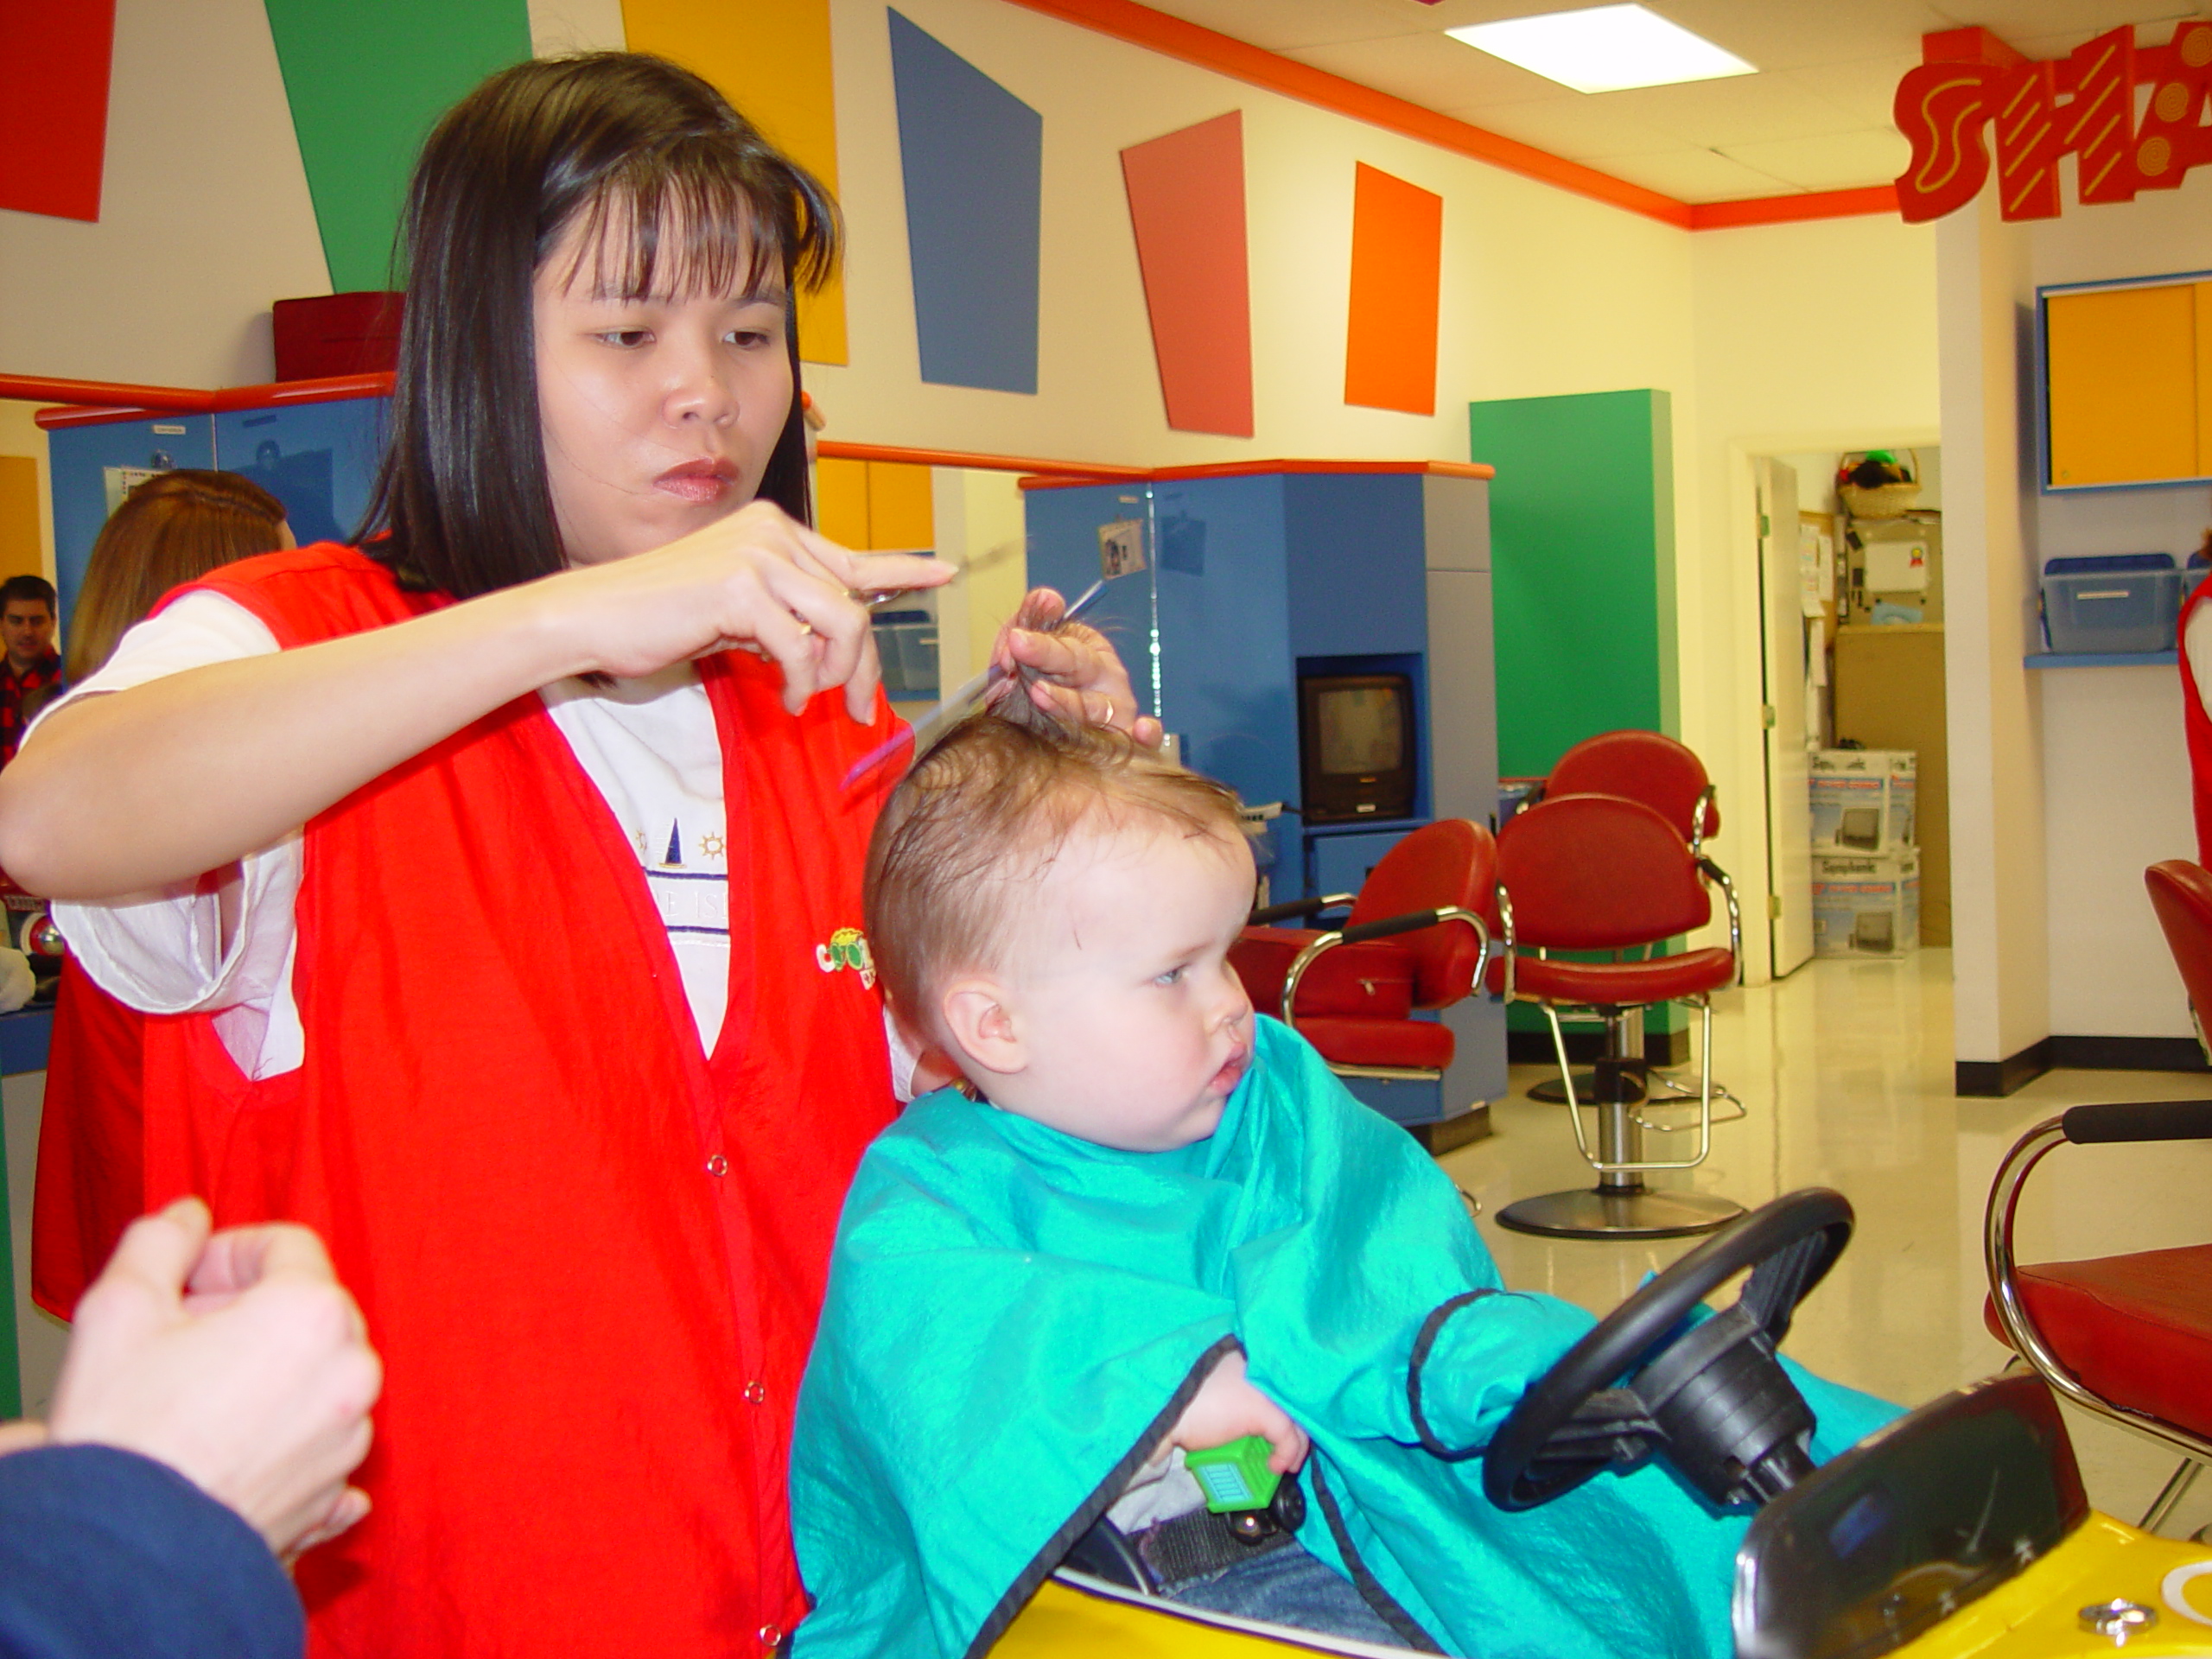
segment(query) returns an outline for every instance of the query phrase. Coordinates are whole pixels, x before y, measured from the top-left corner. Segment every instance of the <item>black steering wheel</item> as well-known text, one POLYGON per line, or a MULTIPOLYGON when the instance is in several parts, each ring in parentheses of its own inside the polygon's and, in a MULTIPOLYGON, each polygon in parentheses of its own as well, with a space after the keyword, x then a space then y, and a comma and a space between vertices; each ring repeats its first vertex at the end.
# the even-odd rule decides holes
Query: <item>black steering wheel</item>
POLYGON ((1764 1501, 1788 1489, 1813 1467, 1804 1445, 1815 1425, 1814 1414, 1775 1356, 1798 1303, 1821 1281, 1850 1239, 1854 1212, 1840 1192, 1809 1187, 1778 1198, 1719 1231, 1629 1296, 1529 1389, 1492 1440, 1484 1455, 1484 1492, 1501 1510, 1525 1510, 1559 1497, 1610 1466, 1634 1463, 1656 1449, 1716 1504, 1764 1501), (1705 1298, 1745 1268, 1753 1270, 1735 1306, 1691 1326, 1683 1321, 1705 1298))

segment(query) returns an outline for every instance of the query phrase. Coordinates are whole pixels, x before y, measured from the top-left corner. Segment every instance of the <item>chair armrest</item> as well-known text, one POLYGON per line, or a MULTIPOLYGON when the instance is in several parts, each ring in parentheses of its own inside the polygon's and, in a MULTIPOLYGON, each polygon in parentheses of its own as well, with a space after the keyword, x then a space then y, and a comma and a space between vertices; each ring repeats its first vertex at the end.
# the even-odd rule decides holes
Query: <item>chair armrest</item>
POLYGON ((2198 1461, 2212 1461, 2212 1443, 2179 1427, 2105 1400, 2084 1384, 2057 1355, 2032 1321, 2020 1291, 2013 1243, 2016 1213, 2024 1182, 2040 1161, 2061 1144, 2212 1138, 2212 1100, 2164 1103, 2136 1103, 2073 1108, 2024 1132, 2001 1160, 1993 1183, 1984 1219, 1984 1256, 1992 1300, 2005 1339, 2057 1395, 2093 1414, 2116 1421, 2198 1461))
POLYGON ((1340 945, 1361 943, 1452 923, 1472 927, 1480 947, 1470 992, 1483 984, 1491 948, 1486 927, 1478 915, 1457 906, 1446 906, 1382 918, 1351 928, 1325 933, 1308 944, 1294 959, 1285 978, 1281 1004, 1281 1018, 1295 1029, 1293 1012, 1297 991, 1305 975, 1320 957, 1340 945))
POLYGON ((2067 1109, 2059 1118, 2060 1129, 2068 1141, 2078 1145, 2148 1141, 2212 1140, 2212 1100, 2085 1104, 2067 1109))
POLYGON ((1711 859, 1700 854, 1696 855, 1696 866, 1707 878, 1722 889, 1729 918, 1731 955, 1736 964, 1735 982, 1740 987, 1744 979, 1741 918, 1739 903, 1732 881, 1725 871, 1711 859))
POLYGON ((1332 894, 1285 901, 1255 909, 1247 918, 1247 925, 1263 926, 1295 918, 1307 918, 1326 910, 1349 908, 1356 900, 1355 894, 1332 894))

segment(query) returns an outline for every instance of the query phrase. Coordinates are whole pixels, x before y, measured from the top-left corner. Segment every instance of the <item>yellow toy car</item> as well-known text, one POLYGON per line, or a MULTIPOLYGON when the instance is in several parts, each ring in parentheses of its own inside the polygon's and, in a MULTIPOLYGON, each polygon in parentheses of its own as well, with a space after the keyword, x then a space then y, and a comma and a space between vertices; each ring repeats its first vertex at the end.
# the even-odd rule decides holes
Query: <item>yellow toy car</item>
MULTIPOLYGON (((2091 1510, 2056 1403, 2036 1376, 1995 1377, 1940 1398, 1885 1427, 1820 1468, 1804 1460, 1797 1424, 1811 1419, 1773 1353, 1797 1300, 1816 1283, 1849 1235, 1850 1210, 1839 1195, 1815 1191, 1789 1195, 1718 1235, 1641 1288, 1532 1386, 1485 1453, 1484 1490, 1503 1509, 1534 1508, 1615 1464, 1656 1452, 1718 1503, 1763 1503, 1737 1555, 1732 1621, 1736 1659, 2084 1659, 2090 1655, 2212 1656, 2212 1546, 2160 1539, 2091 1510), (1747 1265, 1755 1270, 1737 1306, 1707 1319, 1684 1319, 1694 1304, 1747 1265)), ((1259 1659, 1290 1649, 1369 1656, 1402 1652, 1226 1617, 1154 1598, 1141 1572, 1123 1584, 1064 1570, 1045 1586, 993 1649, 994 1659, 1259 1659)))

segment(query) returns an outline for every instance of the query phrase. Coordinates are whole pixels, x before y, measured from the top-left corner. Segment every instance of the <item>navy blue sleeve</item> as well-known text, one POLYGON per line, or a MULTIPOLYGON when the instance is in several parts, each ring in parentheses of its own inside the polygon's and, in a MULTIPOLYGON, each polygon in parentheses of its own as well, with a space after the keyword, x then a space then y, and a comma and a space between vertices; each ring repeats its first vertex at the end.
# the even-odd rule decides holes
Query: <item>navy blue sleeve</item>
POLYGON ((304 1646, 303 1615, 290 1581, 260 1536, 238 1515, 156 1460, 108 1447, 90 1445, 32 1449, 0 1457, 0 1655, 9 1659, 85 1659, 88 1656, 131 1655, 139 1659, 299 1659, 304 1646))

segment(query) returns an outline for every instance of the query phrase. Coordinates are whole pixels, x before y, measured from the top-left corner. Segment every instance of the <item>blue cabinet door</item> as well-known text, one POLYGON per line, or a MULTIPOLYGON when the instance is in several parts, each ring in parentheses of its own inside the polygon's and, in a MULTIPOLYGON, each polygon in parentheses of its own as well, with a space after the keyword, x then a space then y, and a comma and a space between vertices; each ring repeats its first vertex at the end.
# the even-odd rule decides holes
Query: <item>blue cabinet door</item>
POLYGON ((175 467, 207 468, 214 466, 213 416, 195 415, 61 427, 50 431, 48 449, 60 620, 65 632, 92 547, 110 513, 135 483, 149 474, 175 467))
POLYGON ((388 398, 365 397, 223 412, 213 416, 215 465, 257 483, 283 502, 297 543, 353 540, 365 512, 381 450, 388 398))

